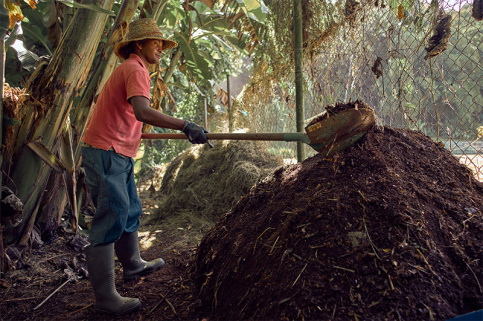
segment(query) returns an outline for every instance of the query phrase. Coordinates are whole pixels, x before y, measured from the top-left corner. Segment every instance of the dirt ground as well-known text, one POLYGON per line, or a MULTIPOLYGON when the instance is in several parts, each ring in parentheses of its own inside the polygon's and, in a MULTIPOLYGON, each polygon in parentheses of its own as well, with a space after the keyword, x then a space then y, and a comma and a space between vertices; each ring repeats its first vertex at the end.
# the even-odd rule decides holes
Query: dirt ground
MULTIPOLYGON (((90 284, 83 274, 85 267, 85 256, 71 245, 73 238, 73 234, 60 232, 52 242, 36 249, 32 249, 24 261, 26 268, 8 272, 4 278, 0 280, 0 320, 139 320, 189 320, 200 319, 195 311, 198 304, 192 283, 189 279, 190 264, 201 236, 200 231, 191 231, 186 229, 164 230, 160 226, 142 225, 139 231, 142 257, 147 260, 162 257, 166 263, 165 267, 149 275, 127 283, 123 283, 121 265, 116 261, 116 282, 118 291, 121 295, 141 298, 142 306, 139 311, 123 317, 114 317, 104 314, 97 313, 93 307, 94 297, 90 284), (73 270, 82 278, 67 283, 43 304, 39 308, 34 309, 67 280, 66 268, 73 270)), ((140 188, 145 190, 140 192, 143 204, 149 210, 157 206, 157 200, 153 193, 145 189, 151 180, 139 184, 140 188)))
MULTIPOLYGON (((164 268, 138 280, 124 283, 119 262, 116 270, 118 291, 125 296, 140 297, 142 309, 130 315, 115 318, 94 311, 94 295, 84 274, 85 262, 81 251, 82 239, 62 230, 50 242, 31 250, 23 261, 16 262, 26 268, 8 272, 0 282, 0 320, 240 320, 245 319, 286 320, 441 320, 482 308, 483 185, 472 178, 470 171, 448 152, 425 136, 410 131, 387 128, 377 128, 368 133, 359 143, 330 159, 317 155, 299 164, 281 167, 254 187, 209 231, 183 227, 166 229, 163 225, 148 225, 146 218, 140 229, 142 256, 146 259, 161 257, 167 262, 164 268), (66 271, 72 271, 81 278, 66 283, 66 271), (57 289, 56 293, 38 308, 35 308, 57 289)), ((152 213, 162 197, 150 188, 153 178, 145 177, 140 181, 140 195, 147 213, 152 213)))

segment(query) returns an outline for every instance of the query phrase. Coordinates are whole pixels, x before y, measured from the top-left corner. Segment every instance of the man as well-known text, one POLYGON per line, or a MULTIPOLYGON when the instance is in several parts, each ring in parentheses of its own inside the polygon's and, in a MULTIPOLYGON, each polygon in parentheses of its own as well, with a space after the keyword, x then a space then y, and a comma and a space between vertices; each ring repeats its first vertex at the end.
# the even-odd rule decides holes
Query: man
POLYGON ((124 60, 114 71, 101 91, 83 137, 82 160, 86 173, 88 187, 96 209, 89 235, 90 244, 86 249, 87 264, 91 283, 96 297, 95 305, 98 310, 118 315, 132 312, 140 307, 139 299, 120 296, 115 287, 114 250, 122 265, 124 279, 129 279, 152 272, 164 266, 164 261, 160 258, 146 263, 139 255, 138 230, 142 208, 135 184, 133 172, 133 158, 136 154, 141 141, 141 130, 144 122, 157 127, 181 130, 186 134, 191 142, 199 144, 207 143, 206 130, 194 123, 168 116, 150 107, 150 78, 148 72, 149 64, 158 64, 162 51, 177 46, 177 43, 164 38, 154 19, 141 19, 130 24, 127 40, 117 44, 114 49, 114 53, 124 60))

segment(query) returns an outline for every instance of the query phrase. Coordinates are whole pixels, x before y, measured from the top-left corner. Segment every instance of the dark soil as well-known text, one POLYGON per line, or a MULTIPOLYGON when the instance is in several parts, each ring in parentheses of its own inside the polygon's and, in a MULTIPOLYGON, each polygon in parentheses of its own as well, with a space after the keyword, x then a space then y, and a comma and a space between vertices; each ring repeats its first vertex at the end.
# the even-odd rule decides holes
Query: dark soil
MULTIPOLYGON (((461 165, 449 152, 420 133, 390 128, 374 128, 355 145, 330 159, 317 155, 297 165, 281 167, 255 186, 215 225, 205 234, 195 228, 166 228, 162 225, 143 225, 140 230, 144 259, 165 258, 166 267, 149 275, 129 283, 123 283, 121 266, 117 265, 117 288, 122 295, 139 297, 143 305, 140 311, 115 319, 124 320, 231 320, 252 319, 279 320, 284 319, 331 320, 442 320, 482 308, 483 185, 474 180, 469 169, 461 165)), ((88 281, 84 278, 68 283, 38 309, 32 310, 67 280, 64 269, 69 268, 82 277, 82 252, 78 252, 70 245, 73 235, 60 231, 52 241, 30 251, 23 261, 28 267, 7 273, 0 281, 0 320, 109 320, 114 318, 96 312, 93 307, 94 295, 88 281)), ((140 194, 145 208, 150 208, 158 202, 156 194, 145 189, 140 194)))
POLYGON ((420 133, 406 130, 374 127, 359 143, 330 159, 317 155, 297 165, 280 168, 255 187, 205 235, 197 252, 195 278, 201 294, 202 305, 213 319, 332 320, 442 320, 482 308, 483 258, 483 185, 474 180, 469 169, 463 166, 445 149, 420 133))

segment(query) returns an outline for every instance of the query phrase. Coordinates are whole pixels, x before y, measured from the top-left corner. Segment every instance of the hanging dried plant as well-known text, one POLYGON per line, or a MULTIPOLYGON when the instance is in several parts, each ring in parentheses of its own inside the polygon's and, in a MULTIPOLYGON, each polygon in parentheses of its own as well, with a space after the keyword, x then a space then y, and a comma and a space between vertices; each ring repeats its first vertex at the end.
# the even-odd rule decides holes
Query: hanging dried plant
POLYGON ((483 18, 483 0, 474 0, 473 6, 472 15, 477 21, 481 21, 483 18))
POLYGON ((382 58, 378 56, 374 63, 371 69, 374 74, 376 75, 376 79, 377 79, 383 75, 383 73, 382 58))
POLYGON ((426 60, 434 57, 438 55, 448 48, 450 36, 451 36, 451 29, 452 15, 446 15, 438 22, 434 28, 433 32, 433 36, 428 40, 428 47, 425 48, 427 55, 423 58, 426 60))
POLYGON ((357 12, 360 8, 360 3, 355 0, 347 0, 345 6, 344 14, 350 25, 351 26, 353 26, 356 20, 357 16, 357 12))

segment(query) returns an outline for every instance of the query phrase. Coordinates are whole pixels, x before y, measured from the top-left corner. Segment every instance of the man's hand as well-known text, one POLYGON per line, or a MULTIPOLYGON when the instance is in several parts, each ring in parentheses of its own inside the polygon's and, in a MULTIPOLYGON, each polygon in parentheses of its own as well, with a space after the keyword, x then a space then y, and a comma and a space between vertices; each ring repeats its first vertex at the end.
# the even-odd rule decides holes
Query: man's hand
POLYGON ((196 144, 201 144, 208 143, 212 148, 212 146, 208 141, 206 134, 209 132, 202 127, 192 122, 186 121, 186 122, 182 130, 188 138, 191 143, 196 144))

